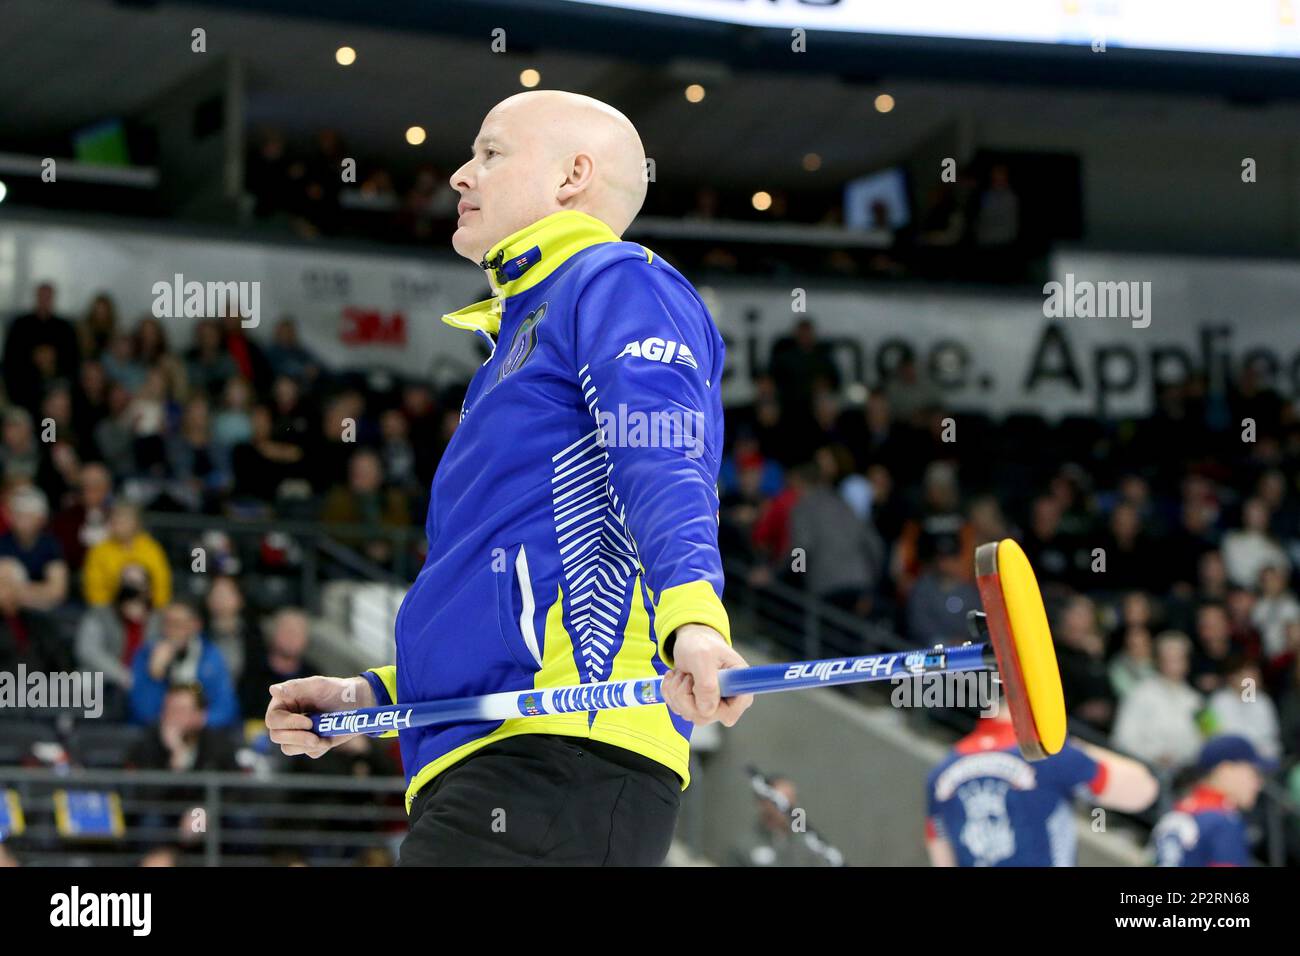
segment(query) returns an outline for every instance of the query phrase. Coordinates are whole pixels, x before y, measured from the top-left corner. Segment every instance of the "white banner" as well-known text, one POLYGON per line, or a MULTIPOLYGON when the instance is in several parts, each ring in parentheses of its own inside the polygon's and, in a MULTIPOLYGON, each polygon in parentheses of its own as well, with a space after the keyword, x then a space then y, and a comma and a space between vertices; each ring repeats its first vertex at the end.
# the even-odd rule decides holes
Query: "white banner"
MULTIPOLYGON (((998 414, 1141 414, 1151 410, 1154 383, 1198 370, 1215 382, 1256 360, 1284 397, 1300 399, 1300 268, 1288 263, 1080 254, 1059 257, 1052 271, 1059 288, 1021 293, 883 292, 879 283, 864 284, 861 292, 809 283, 801 289, 738 281, 699 287, 729 345, 724 397, 732 403, 750 398, 754 376, 766 363, 772 346, 803 314, 813 319, 822 337, 831 340, 845 381, 875 385, 903 354, 913 354, 952 407, 998 414)), ((124 329, 153 309, 155 283, 174 285, 178 273, 188 282, 260 282, 260 322, 249 334, 265 341, 281 314, 294 315, 305 343, 333 368, 381 368, 441 384, 469 378, 484 356, 478 336, 441 324, 439 316, 489 294, 480 271, 464 260, 423 261, 413 256, 366 254, 85 228, 0 222, 0 312, 7 318, 30 307, 34 283, 47 278, 56 284, 60 313, 80 318, 93 295, 104 289, 116 299, 124 329)), ((195 319, 164 318, 175 350, 191 344, 195 319)))
POLYGON ((884 4, 875 0, 569 0, 575 3, 770 28, 841 31, 871 34, 1082 45, 1104 53, 1106 45, 1142 49, 1295 57, 1300 50, 1296 11, 1284 0, 1235 0, 1231 3, 1188 3, 1184 0, 1089 0, 1082 2, 1051 2, 1047 0, 920 0, 884 4))

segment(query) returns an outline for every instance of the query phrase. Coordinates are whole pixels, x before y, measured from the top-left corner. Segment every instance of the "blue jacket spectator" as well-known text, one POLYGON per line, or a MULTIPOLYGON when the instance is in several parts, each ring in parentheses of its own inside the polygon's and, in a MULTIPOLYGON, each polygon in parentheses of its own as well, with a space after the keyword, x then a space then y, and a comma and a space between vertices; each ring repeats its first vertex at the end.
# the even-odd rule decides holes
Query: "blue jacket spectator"
POLYGON ((129 703, 131 719, 134 723, 153 724, 159 719, 168 687, 177 684, 200 684, 208 703, 208 726, 216 728, 228 727, 236 723, 239 716, 237 699, 228 669, 217 647, 201 635, 198 612, 189 605, 177 602, 168 606, 162 613, 162 632, 137 652, 132 663, 133 679, 129 703))

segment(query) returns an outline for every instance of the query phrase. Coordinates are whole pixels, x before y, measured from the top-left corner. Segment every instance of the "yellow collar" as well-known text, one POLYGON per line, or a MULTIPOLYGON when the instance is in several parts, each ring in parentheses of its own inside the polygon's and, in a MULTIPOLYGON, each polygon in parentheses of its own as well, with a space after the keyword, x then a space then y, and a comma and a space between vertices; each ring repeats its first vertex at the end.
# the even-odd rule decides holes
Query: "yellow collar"
POLYGON ((565 210, 547 216, 507 237, 492 247, 480 265, 486 272, 495 296, 442 316, 442 321, 456 328, 487 331, 495 335, 499 330, 504 300, 539 284, 575 253, 595 244, 620 241, 605 223, 585 213, 565 210))

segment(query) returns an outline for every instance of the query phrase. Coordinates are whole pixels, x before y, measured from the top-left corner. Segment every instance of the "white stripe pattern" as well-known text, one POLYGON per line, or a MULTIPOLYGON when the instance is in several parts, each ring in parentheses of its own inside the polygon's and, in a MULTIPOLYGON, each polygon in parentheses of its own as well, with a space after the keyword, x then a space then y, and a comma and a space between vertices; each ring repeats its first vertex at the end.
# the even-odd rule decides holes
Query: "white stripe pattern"
MULTIPOLYGON (((625 511, 610 481, 612 462, 596 428, 553 456, 552 498, 556 535, 560 550, 568 604, 565 623, 578 648, 587 682, 607 680, 612 668, 612 653, 618 645, 620 629, 627 616, 629 598, 636 596, 630 585, 640 565, 633 540, 625 524, 625 511)), ((581 391, 594 418, 599 421, 596 390, 590 379, 588 365, 579 370, 581 391)))

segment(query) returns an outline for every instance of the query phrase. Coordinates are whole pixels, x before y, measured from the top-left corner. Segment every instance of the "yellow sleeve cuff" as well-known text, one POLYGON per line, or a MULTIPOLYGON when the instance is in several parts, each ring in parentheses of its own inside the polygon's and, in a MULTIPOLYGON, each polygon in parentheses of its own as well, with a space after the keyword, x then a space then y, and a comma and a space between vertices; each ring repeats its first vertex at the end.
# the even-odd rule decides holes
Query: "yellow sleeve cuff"
MULTIPOLYGON (((398 703, 397 694, 397 688, 396 665, 388 665, 382 667, 372 668, 368 671, 379 678, 388 694, 390 703, 394 704, 398 703)), ((379 735, 382 738, 389 738, 398 736, 396 729, 379 735)))
POLYGON ((700 580, 665 589, 659 596, 655 608, 655 629, 660 655, 669 667, 674 665, 664 650, 665 640, 679 627, 685 624, 701 624, 714 628, 731 645, 729 620, 726 610, 710 582, 700 580))

